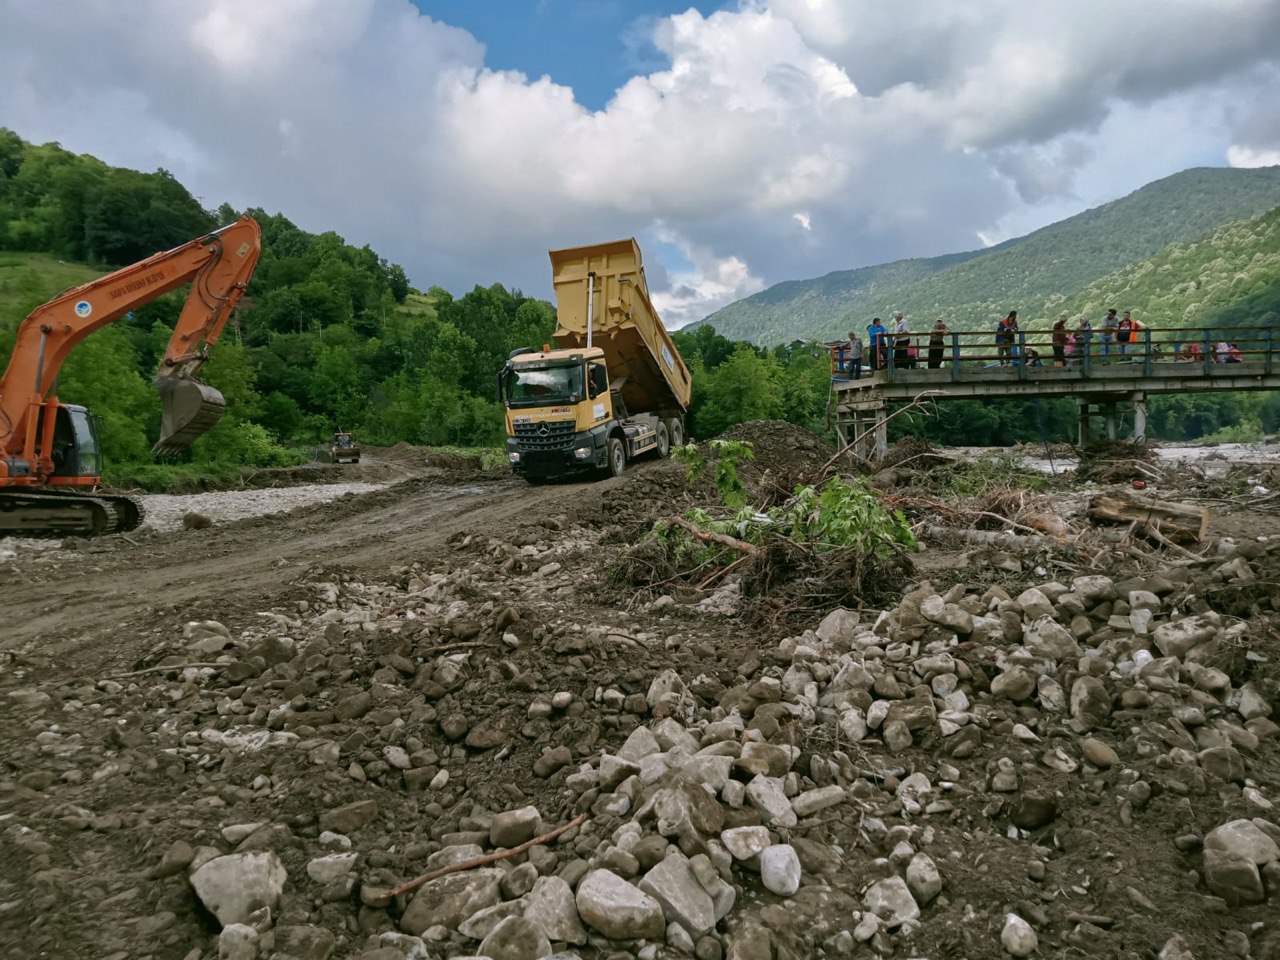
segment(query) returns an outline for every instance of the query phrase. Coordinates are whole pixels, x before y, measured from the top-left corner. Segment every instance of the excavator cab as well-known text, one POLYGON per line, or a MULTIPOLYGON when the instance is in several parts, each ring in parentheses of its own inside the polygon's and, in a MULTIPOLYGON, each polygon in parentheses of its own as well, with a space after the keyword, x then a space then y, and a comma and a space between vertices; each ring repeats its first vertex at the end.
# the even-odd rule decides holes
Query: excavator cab
POLYGON ((152 451, 159 456, 171 456, 184 450, 219 421, 225 410, 225 400, 217 389, 190 377, 161 375, 156 377, 155 384, 160 395, 162 408, 161 434, 152 451))
POLYGON ((58 405, 56 413, 52 448, 49 455, 55 465, 51 478, 63 478, 63 483, 71 482, 82 477, 96 485, 101 474, 102 466, 96 426, 91 415, 85 407, 76 405, 58 405))

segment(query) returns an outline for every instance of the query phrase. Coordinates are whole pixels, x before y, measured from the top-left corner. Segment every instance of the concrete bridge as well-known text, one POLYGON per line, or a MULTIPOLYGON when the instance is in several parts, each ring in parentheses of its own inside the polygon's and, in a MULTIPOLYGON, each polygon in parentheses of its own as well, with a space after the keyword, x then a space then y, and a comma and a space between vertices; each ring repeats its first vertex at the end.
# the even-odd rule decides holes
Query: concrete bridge
POLYGON ((832 405, 839 437, 863 456, 880 456, 887 448, 887 419, 890 405, 909 402, 923 396, 938 402, 957 399, 1029 399, 1071 396, 1077 400, 1081 444, 1096 436, 1093 421, 1100 418, 1103 435, 1116 439, 1122 414, 1132 413, 1134 438, 1146 438, 1147 397, 1158 394, 1280 390, 1280 339, 1268 328, 1146 330, 1121 354, 1117 344, 1085 340, 1057 366, 1045 336, 1019 334, 1016 342, 1001 353, 994 351, 991 334, 951 333, 942 351, 934 350, 931 367, 927 350, 918 350, 904 364, 901 351, 886 351, 883 368, 850 380, 850 366, 839 345, 832 345, 832 405))

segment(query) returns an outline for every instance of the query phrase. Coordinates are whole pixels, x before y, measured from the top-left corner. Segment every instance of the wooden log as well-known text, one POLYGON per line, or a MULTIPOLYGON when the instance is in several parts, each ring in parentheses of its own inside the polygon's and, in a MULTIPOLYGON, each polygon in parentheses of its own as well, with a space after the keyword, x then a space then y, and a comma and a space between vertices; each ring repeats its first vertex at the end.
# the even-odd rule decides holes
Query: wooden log
POLYGON ((1120 523, 1136 522, 1149 528, 1158 528, 1163 536, 1176 543, 1199 542, 1204 539, 1208 529, 1209 511, 1206 507, 1158 500, 1149 497, 1131 496, 1117 496, 1099 493, 1091 498, 1087 513, 1089 519, 1120 523))
POLYGON ((744 541, 722 534, 711 531, 705 531, 683 518, 677 517, 671 521, 682 528, 701 541, 727 547, 741 552, 749 556, 756 556, 759 552, 757 547, 744 541))

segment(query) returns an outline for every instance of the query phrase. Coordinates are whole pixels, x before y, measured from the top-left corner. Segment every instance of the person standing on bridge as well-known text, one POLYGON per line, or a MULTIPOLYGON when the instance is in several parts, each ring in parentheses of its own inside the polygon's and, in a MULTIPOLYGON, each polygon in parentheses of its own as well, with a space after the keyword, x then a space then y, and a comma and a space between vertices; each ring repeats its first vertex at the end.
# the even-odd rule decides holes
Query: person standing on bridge
POLYGON ((902 313, 898 312, 894 316, 894 356, 895 366, 899 368, 907 368, 911 366, 910 350, 911 342, 911 333, 909 324, 902 313))
POLYGON ((1118 330, 1118 320, 1116 308, 1110 308, 1101 322, 1099 339, 1101 346, 1100 352, 1104 363, 1110 363, 1110 351, 1111 343, 1115 341, 1118 330))
POLYGON ((1066 362, 1065 351, 1069 335, 1066 328, 1069 316, 1062 314, 1054 324, 1052 330, 1052 345, 1055 367, 1064 367, 1066 362))
POLYGON ((885 366, 884 348, 887 331, 881 319, 877 316, 868 327, 868 345, 871 351, 871 360, 870 365, 873 372, 885 366))
POLYGON ((951 333, 942 317, 938 317, 930 332, 928 356, 928 369, 940 369, 944 347, 944 338, 951 333))
POLYGON ((860 379, 863 355, 863 341, 854 330, 848 333, 849 343, 847 353, 847 369, 849 378, 855 380, 860 379))
POLYGON ((1017 316, 1017 310, 1011 310, 1007 316, 999 323, 996 333, 996 341, 999 365, 1004 366, 1012 361, 1013 351, 1013 346, 1016 341, 1018 329, 1017 316))
POLYGON ((1133 325, 1130 313, 1129 311, 1125 311, 1117 326, 1117 338, 1118 350, 1122 357, 1130 354, 1133 329, 1133 325))

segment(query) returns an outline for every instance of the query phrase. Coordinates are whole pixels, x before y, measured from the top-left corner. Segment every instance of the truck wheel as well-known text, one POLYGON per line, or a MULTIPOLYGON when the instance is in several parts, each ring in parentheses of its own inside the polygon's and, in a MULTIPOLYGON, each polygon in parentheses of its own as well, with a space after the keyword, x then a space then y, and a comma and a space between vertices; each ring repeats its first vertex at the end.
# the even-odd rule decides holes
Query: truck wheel
POLYGON ((610 475, 614 477, 619 477, 624 473, 626 464, 626 453, 622 440, 615 437, 608 440, 607 445, 607 464, 610 475))
POLYGON ((667 428, 669 446, 674 447, 684 446, 683 424, 681 419, 677 418, 671 418, 664 422, 667 428))
POLYGON ((669 457, 671 445, 668 429, 665 423, 659 422, 656 429, 656 449, 659 458, 664 459, 669 457))

